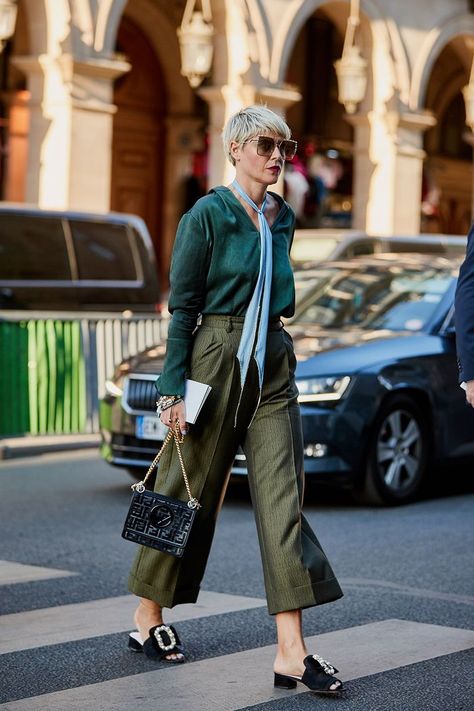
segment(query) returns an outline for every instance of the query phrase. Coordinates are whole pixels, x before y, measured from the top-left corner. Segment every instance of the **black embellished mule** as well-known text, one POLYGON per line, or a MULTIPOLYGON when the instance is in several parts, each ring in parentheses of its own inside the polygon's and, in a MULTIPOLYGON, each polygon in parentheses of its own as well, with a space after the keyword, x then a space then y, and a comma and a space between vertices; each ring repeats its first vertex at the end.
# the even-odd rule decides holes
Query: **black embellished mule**
POLYGON ((297 676, 274 673, 274 687, 284 689, 294 689, 297 685, 297 681, 304 684, 314 693, 329 695, 338 695, 343 687, 342 682, 333 675, 339 671, 319 655, 310 655, 304 658, 305 672, 301 677, 297 676), (329 688, 336 683, 339 685, 334 689, 329 688))
POLYGON ((164 661, 170 663, 182 663, 185 661, 183 648, 176 630, 173 626, 163 624, 152 627, 149 631, 149 637, 143 642, 139 632, 133 632, 129 634, 128 645, 129 649, 134 652, 142 652, 149 658, 159 661, 164 661), (176 659, 167 658, 173 654, 179 654, 184 655, 180 658, 176 659))

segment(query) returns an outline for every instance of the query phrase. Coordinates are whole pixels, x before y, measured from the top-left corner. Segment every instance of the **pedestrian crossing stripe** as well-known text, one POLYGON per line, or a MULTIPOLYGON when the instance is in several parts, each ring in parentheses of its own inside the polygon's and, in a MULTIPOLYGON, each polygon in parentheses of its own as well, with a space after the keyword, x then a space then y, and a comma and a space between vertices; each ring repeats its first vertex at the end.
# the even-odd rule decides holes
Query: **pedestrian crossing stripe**
MULTIPOLYGON (((0 654, 8 653, 122 632, 133 629, 133 614, 137 605, 137 599, 133 594, 91 601, 5 615, 1 619, 0 654)), ((167 622, 172 623, 226 613, 266 606, 264 599, 213 592, 201 591, 197 602, 193 604, 184 604, 167 611, 167 622)))
MULTIPOLYGON (((275 690, 272 685, 272 666, 276 649, 274 645, 268 646, 185 664, 178 667, 161 668, 157 670, 0 704, 0 710, 11 711, 94 711, 129 711, 140 706, 146 701, 147 708, 163 708, 163 699, 172 699, 174 705, 182 711, 234 711, 307 691, 302 684, 293 691, 275 690)), ((465 650, 474 646, 474 631, 403 620, 391 619, 335 631, 307 638, 308 648, 321 655, 342 670, 337 676, 344 682, 406 666, 437 657, 465 650)))
POLYGON ((0 585, 6 585, 31 582, 62 577, 77 575, 77 573, 63 570, 32 565, 21 564, 13 561, 4 560, 0 560, 0 585))

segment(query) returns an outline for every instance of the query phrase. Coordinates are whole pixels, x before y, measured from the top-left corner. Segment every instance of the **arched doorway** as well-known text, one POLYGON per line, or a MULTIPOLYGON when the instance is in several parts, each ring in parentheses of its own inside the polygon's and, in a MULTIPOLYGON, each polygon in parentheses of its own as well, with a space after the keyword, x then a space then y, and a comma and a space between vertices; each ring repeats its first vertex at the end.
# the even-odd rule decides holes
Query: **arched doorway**
POLYGON ((289 63, 285 79, 288 83, 297 85, 302 95, 302 101, 287 110, 287 119, 299 144, 299 158, 296 169, 304 173, 308 183, 304 212, 299 221, 301 227, 330 227, 351 228, 352 216, 353 132, 353 128, 344 118, 344 109, 338 101, 337 82, 333 61, 341 57, 344 37, 324 7, 315 11, 302 28, 295 43, 289 63))
POLYGON ((465 123, 465 107, 461 88, 468 83, 471 53, 464 38, 457 37, 444 47, 433 66, 427 88, 425 107, 435 115, 438 123, 425 134, 424 146, 426 153, 423 181, 422 216, 422 231, 451 234, 466 234, 471 223, 472 199, 472 133, 465 123))
POLYGON ((19 55, 27 55, 29 51, 28 20, 23 2, 18 4, 18 15, 14 35, 7 43, 0 55, 0 199, 17 202, 22 202, 25 198, 28 148, 28 138, 30 114, 28 104, 30 96, 26 88, 26 77, 15 65, 15 57, 19 55))
POLYGON ((144 33, 132 20, 125 16, 121 22, 117 38, 117 51, 124 54, 131 65, 131 71, 117 80, 114 89, 114 103, 117 107, 113 129, 111 193, 111 210, 137 214, 144 219, 149 229, 156 253, 161 278, 167 276, 163 258, 162 225, 163 182, 166 149, 165 137, 166 93, 162 69, 154 50, 144 33))

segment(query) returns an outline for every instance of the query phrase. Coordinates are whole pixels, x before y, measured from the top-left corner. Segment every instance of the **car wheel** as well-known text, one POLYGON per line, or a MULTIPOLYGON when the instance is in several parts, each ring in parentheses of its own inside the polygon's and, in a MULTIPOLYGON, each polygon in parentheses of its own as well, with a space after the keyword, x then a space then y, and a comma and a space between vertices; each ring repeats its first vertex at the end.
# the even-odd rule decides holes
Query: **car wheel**
POLYGON ((366 503, 379 505, 388 504, 402 504, 412 499, 419 493, 428 462, 429 440, 428 430, 425 423, 426 417, 412 398, 400 395, 392 398, 384 405, 376 418, 371 434, 365 462, 365 475, 361 486, 356 493, 356 497, 366 503))

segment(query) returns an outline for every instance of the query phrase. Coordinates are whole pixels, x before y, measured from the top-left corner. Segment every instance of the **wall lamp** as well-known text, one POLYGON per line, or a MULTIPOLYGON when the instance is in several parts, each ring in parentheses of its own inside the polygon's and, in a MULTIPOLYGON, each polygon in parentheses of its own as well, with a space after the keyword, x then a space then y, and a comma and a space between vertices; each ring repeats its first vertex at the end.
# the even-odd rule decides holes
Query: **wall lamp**
POLYGON ((196 0, 187 0, 181 25, 177 31, 181 54, 181 74, 187 78, 191 87, 195 88, 199 86, 203 80, 209 73, 212 65, 214 29, 212 23, 210 0, 201 0, 202 12, 195 9, 196 0))
POLYGON ((350 14, 348 19, 343 49, 342 57, 334 63, 338 82, 338 99, 345 107, 347 113, 351 114, 355 113, 357 106, 364 98, 367 84, 367 62, 360 54, 360 50, 355 41, 356 31, 360 23, 359 8, 360 0, 350 0, 350 14))
POLYGON ((469 81, 469 83, 463 87, 462 91, 464 99, 465 104, 466 118, 466 123, 474 133, 474 58, 473 60, 469 81))
POLYGON ((0 52, 4 49, 6 42, 14 35, 17 13, 17 7, 16 0, 0 0, 0 52))

